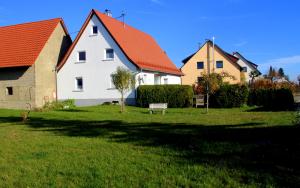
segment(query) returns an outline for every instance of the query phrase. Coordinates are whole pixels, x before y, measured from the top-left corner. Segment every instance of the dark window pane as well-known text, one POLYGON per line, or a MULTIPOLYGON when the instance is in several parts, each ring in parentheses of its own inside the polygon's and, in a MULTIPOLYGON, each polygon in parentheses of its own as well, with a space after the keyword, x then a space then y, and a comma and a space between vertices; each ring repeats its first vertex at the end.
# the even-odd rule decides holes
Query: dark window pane
POLYGON ((79 61, 85 61, 86 59, 86 52, 79 52, 79 61))
POLYGON ((82 78, 78 78, 76 79, 77 81, 77 89, 82 90, 83 88, 83 82, 82 78))
POLYGON ((204 67, 204 62, 197 62, 197 69, 203 69, 204 67))
POLYGON ((9 95, 13 95, 13 87, 7 87, 6 90, 6 94, 9 95))
POLYGON ((243 67, 242 70, 242 72, 247 72, 247 67, 243 67))
POLYGON ((217 61, 216 64, 217 68, 223 68, 223 61, 217 61))
POLYGON ((114 50, 112 49, 106 49, 106 59, 114 59, 114 50))
POLYGON ((93 26, 93 34, 97 34, 98 32, 98 27, 97 26, 93 26))

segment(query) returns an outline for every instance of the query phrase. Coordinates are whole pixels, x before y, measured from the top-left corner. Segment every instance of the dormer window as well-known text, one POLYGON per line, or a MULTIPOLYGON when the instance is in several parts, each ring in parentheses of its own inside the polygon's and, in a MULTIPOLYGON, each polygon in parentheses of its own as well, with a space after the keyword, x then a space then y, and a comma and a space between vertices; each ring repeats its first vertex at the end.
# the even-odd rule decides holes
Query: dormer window
POLYGON ((98 33, 98 26, 93 26, 92 29, 92 33, 93 35, 97 35, 98 33))

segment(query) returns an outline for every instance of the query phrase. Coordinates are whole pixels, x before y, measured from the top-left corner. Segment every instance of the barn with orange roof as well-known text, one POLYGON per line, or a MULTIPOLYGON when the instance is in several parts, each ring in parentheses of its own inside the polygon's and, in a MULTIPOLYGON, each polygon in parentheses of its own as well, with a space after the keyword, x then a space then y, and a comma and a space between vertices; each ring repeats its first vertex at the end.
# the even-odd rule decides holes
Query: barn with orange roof
POLYGON ((54 19, 0 27, 0 108, 24 109, 29 108, 37 108, 41 107, 46 103, 56 100, 56 67, 62 58, 72 42, 67 30, 62 19, 58 18, 54 19))

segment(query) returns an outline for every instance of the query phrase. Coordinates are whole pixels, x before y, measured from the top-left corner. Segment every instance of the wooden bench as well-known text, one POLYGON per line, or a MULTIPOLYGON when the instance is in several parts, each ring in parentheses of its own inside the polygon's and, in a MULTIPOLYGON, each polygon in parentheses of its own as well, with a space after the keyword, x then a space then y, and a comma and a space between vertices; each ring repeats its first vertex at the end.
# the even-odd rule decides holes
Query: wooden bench
POLYGON ((149 104, 149 110, 150 114, 153 114, 155 110, 156 111, 162 111, 163 116, 164 115, 167 108, 167 103, 153 103, 149 104))
POLYGON ((197 95, 195 96, 194 97, 195 105, 196 109, 198 106, 204 106, 205 105, 205 101, 203 100, 205 99, 204 95, 197 95))

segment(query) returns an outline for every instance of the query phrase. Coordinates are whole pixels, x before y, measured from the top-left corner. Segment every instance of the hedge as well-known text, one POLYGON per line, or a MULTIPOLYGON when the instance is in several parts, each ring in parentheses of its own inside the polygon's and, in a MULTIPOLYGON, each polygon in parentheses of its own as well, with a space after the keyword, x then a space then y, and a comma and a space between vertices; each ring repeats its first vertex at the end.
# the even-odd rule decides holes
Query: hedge
POLYGON ((229 85, 225 84, 227 85, 222 85, 215 93, 210 96, 210 107, 223 108, 227 108, 240 107, 246 104, 247 104, 248 94, 249 96, 249 90, 247 86, 243 85, 229 85))
POLYGON ((283 88, 279 89, 257 89, 251 90, 249 96, 248 101, 248 105, 251 106, 257 106, 262 107, 268 110, 290 110, 294 108, 294 99, 293 94, 291 90, 286 88, 283 88))
POLYGON ((137 105, 141 107, 148 107, 150 103, 168 103, 168 107, 173 108, 177 108, 188 107, 192 106, 193 96, 193 90, 191 86, 183 85, 156 85, 152 86, 148 85, 143 85, 145 86, 139 86, 137 90, 137 105))

